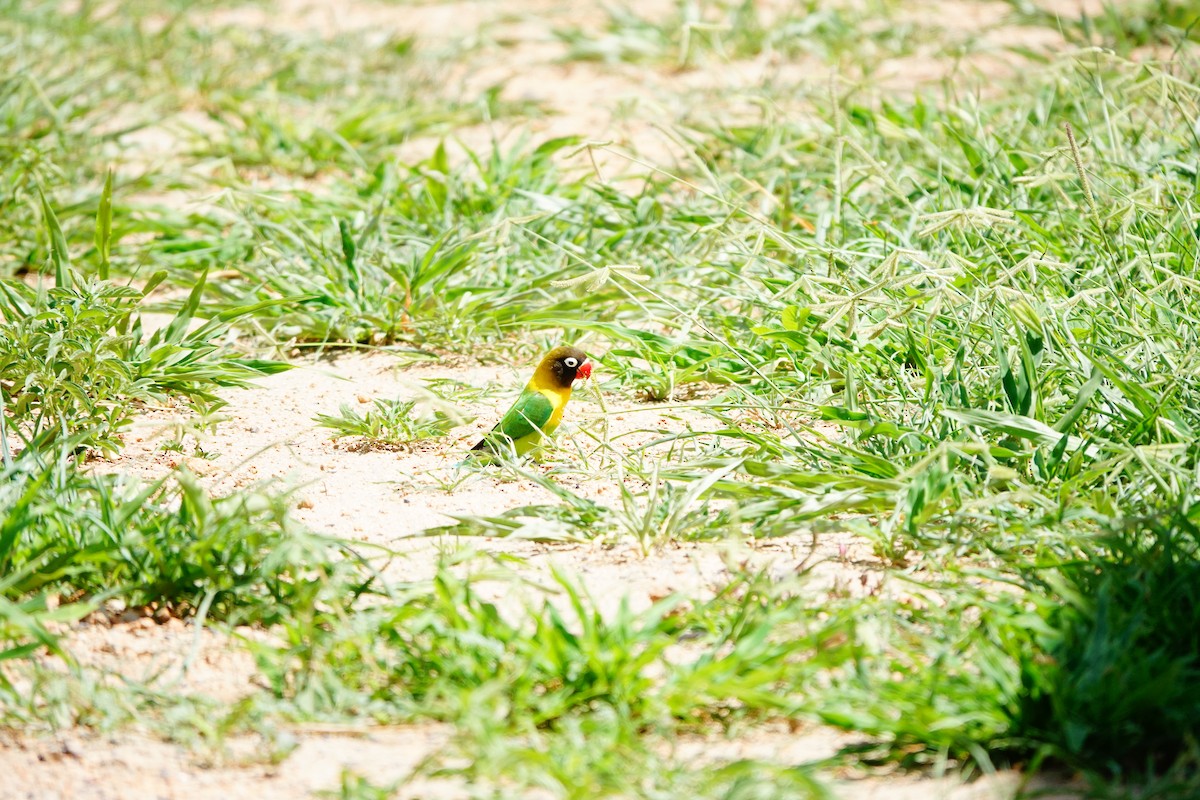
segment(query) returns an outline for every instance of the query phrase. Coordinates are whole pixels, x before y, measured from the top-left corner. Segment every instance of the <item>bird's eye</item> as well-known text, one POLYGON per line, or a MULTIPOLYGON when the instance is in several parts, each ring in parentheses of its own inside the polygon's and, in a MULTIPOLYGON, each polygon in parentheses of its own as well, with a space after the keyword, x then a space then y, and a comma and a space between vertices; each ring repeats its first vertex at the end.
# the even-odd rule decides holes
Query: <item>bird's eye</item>
POLYGON ((573 357, 569 357, 564 360, 565 365, 569 368, 574 368, 578 366, 578 360, 573 357))

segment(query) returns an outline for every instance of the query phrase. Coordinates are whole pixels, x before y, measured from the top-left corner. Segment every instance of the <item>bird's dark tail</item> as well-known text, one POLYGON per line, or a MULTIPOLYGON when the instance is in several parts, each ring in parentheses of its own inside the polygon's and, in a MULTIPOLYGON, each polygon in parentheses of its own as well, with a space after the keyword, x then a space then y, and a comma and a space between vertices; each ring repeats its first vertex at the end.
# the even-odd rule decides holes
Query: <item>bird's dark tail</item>
POLYGON ((480 440, 475 446, 470 449, 473 451, 482 451, 489 450, 487 438, 480 440))

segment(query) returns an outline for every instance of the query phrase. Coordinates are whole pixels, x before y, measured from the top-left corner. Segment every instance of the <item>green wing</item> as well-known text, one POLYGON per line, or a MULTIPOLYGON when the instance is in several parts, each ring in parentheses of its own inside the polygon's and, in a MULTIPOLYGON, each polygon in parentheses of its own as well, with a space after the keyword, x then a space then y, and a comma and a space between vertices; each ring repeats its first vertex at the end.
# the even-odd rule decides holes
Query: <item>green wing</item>
POLYGON ((481 450, 493 443, 500 444, 509 441, 515 442, 527 436, 540 433, 548 423, 553 413, 553 406, 549 398, 537 391, 526 389, 502 419, 493 429, 474 449, 481 450))

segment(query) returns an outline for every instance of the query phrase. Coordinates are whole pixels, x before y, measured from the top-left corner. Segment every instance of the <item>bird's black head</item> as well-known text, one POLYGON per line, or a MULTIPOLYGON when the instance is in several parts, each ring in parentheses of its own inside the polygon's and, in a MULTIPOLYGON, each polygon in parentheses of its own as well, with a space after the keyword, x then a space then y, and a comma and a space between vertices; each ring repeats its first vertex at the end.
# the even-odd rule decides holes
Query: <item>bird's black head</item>
POLYGON ((549 353, 542 361, 538 369, 552 385, 558 388, 569 388, 577 378, 590 378, 592 366, 587 360, 586 354, 577 348, 564 346, 556 348, 549 353))

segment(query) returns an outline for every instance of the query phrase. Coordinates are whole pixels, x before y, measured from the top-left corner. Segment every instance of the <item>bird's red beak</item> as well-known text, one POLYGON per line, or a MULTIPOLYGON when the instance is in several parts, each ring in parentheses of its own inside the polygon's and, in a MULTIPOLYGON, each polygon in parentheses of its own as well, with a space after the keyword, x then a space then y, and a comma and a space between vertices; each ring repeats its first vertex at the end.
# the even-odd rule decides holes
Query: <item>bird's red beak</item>
POLYGON ((590 361, 585 361, 577 368, 577 378, 590 379, 592 372, 592 365, 590 361))

